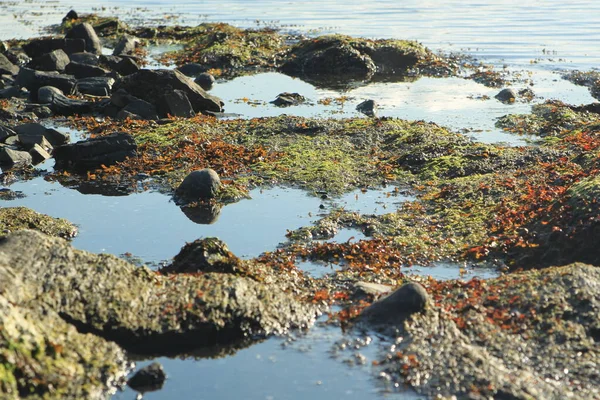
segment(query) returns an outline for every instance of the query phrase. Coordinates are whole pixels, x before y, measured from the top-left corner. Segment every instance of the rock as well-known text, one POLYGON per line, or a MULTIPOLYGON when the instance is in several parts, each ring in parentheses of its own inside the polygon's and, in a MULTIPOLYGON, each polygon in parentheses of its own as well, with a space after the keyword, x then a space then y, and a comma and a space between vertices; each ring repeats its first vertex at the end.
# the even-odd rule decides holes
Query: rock
POLYGON ((116 66, 114 70, 120 74, 121 75, 125 76, 133 74, 139 71, 141 69, 140 68, 137 62, 132 58, 125 57, 116 66))
POLYGON ((63 92, 59 89, 55 87, 51 86, 43 86, 38 89, 38 93, 37 96, 38 102, 43 104, 46 103, 51 103, 53 100, 55 95, 63 95, 63 92))
POLYGON ((88 64, 84 64, 75 62, 72 62, 66 66, 65 72, 70 75, 73 75, 76 79, 95 77, 100 77, 104 76, 109 72, 101 67, 88 64))
POLYGON ((69 142, 70 138, 68 134, 62 133, 57 131, 53 129, 49 129, 38 123, 26 123, 14 127, 15 133, 22 136, 34 136, 43 137, 54 147, 62 145, 69 142))
POLYGON ((27 88, 29 90, 34 101, 37 100, 38 89, 44 86, 52 86, 58 88, 63 94, 70 95, 75 93, 77 82, 74 77, 67 75, 62 75, 50 72, 37 71, 27 68, 21 68, 17 78, 17 82, 19 86, 27 88))
POLYGON ((103 165, 108 166, 113 165, 118 162, 123 161, 128 157, 132 157, 136 155, 137 146, 134 139, 131 135, 124 133, 115 133, 105 136, 91 139, 57 147, 54 152, 56 163, 55 168, 60 169, 67 169, 79 172, 83 172, 99 168, 103 165))
POLYGON ((32 147, 29 151, 32 157, 32 162, 34 165, 42 162, 52 157, 50 153, 45 149, 41 146, 37 144, 34 144, 33 149, 32 147))
POLYGON ((48 104, 51 110, 57 114, 67 116, 78 114, 85 114, 91 112, 94 104, 86 101, 72 99, 65 96, 62 93, 43 88, 40 88, 44 97, 46 101, 49 97, 51 101, 48 104))
POLYGON ((115 118, 117 120, 123 121, 128 119, 131 120, 142 120, 146 119, 137 114, 128 111, 124 109, 117 111, 115 118))
POLYGON ((74 10, 70 10, 63 18, 62 22, 64 23, 68 21, 71 21, 79 19, 79 17, 76 11, 74 10))
POLYGON ((132 378, 127 381, 127 384, 134 390, 144 393, 144 392, 160 390, 163 386, 166 379, 166 374, 161 364, 157 362, 153 362, 153 363, 137 371, 132 378))
POLYGON ((502 102, 507 103, 511 103, 515 101, 518 95, 517 94, 512 88, 506 88, 502 90, 494 97, 497 99, 502 102))
POLYGON ((157 111, 155 106, 149 102, 142 100, 138 99, 129 102, 122 110, 127 112, 133 114, 137 115, 144 119, 149 120, 154 120, 158 119, 157 111))
POLYGON ((38 39, 32 40, 22 46, 23 49, 28 56, 32 58, 36 58, 53 51, 61 49, 67 54, 69 55, 73 53, 84 52, 85 50, 85 40, 81 39, 66 38, 64 39, 56 39, 51 38, 47 39, 38 39))
POLYGON ((22 93, 21 89, 15 86, 11 86, 0 90, 0 98, 5 99, 9 99, 17 97, 20 97, 22 93))
POLYGON ((10 48, 10 47, 6 42, 2 41, 0 41, 0 53, 6 53, 10 48))
POLYGON ((15 150, 18 150, 20 147, 20 143, 18 140, 18 136, 14 135, 16 136, 10 136, 4 140, 4 144, 15 150))
POLYGON ((284 92, 284 93, 279 94, 275 100, 271 101, 271 103, 278 107, 286 107, 299 105, 304 103, 308 100, 305 97, 297 93, 284 92))
POLYGON ((210 238, 199 239, 185 245, 174 259, 172 264, 161 269, 160 272, 164 274, 190 273, 205 272, 234 273, 238 271, 240 267, 240 261, 228 248, 225 243, 218 239, 219 238, 210 238))
POLYGON ((213 86, 215 82, 215 80, 214 76, 208 73, 202 73, 198 75, 194 81, 197 84, 203 89, 207 91, 211 89, 212 89, 213 86))
POLYGON ((96 96, 110 96, 112 92, 112 88, 115 82, 115 79, 111 77, 92 77, 88 78, 78 79, 77 84, 77 89, 80 93, 85 94, 96 96))
POLYGON ((26 166, 32 164, 32 156, 28 152, 24 151, 13 150, 9 148, 5 147, 0 147, 0 166, 6 166, 10 167, 17 166, 26 166))
POLYGON ((128 93, 123 89, 117 89, 111 96, 111 100, 110 98, 111 103, 117 107, 122 108, 126 106, 128 104, 133 101, 139 100, 141 100, 136 97, 131 95, 128 93))
POLYGON ((88 23, 83 23, 73 27, 66 33, 65 38, 72 39, 83 39, 85 42, 85 51, 98 55, 102 54, 102 46, 98 37, 93 27, 88 23))
POLYGON ((124 59, 120 57, 112 55, 100 55, 99 58, 99 65, 106 68, 110 70, 116 70, 118 64, 124 59))
POLYGON ((71 62, 75 62, 81 64, 96 66, 98 66, 99 62, 99 56, 96 54, 89 53, 85 52, 80 52, 82 53, 74 53, 70 55, 70 58, 71 62))
POLYGON ((376 326, 382 326, 386 328, 402 328, 404 321, 414 314, 419 313, 424 311, 429 301, 427 292, 420 284, 412 282, 404 285, 386 297, 365 308, 359 317, 359 320, 368 324, 376 326))
POLYGON ((214 198, 221 185, 220 179, 217 173, 213 170, 209 168, 190 172, 176 190, 176 196, 185 201, 196 201, 214 198))
POLYGON ((184 65, 177 68, 178 71, 185 75, 189 77, 196 77, 205 72, 209 70, 206 66, 196 63, 189 63, 184 65))
MULTIPOLYGON (((38 304, 42 304, 82 330, 112 340, 133 353, 142 354, 165 355, 219 344, 232 346, 241 340, 249 340, 287 331, 292 328, 310 325, 316 316, 317 307, 308 301, 299 300, 306 292, 300 285, 294 286, 294 294, 290 294, 276 283, 282 271, 266 284, 249 277, 219 273, 161 275, 147 268, 136 266, 109 254, 98 255, 75 249, 65 240, 46 236, 35 231, 21 231, 11 234, 0 242, 0 266, 27 283, 26 293, 36 300, 28 304, 33 309, 38 304)), ((251 261, 240 260, 251 271, 261 271, 260 267, 251 261)), ((2 276, 0 287, 6 283, 2 276)))
POLYGON ((366 100, 357 105, 356 110, 370 117, 374 117, 376 114, 377 103, 373 100, 366 100))
POLYGON ((0 53, 0 74, 5 75, 17 75, 19 71, 19 67, 18 66, 13 64, 4 54, 0 53))
POLYGON ((28 65, 28 67, 36 70, 47 71, 64 71, 67 65, 71 62, 69 56, 61 49, 57 49, 38 57, 33 59, 28 65))
POLYGON ((8 137, 12 136, 16 136, 17 133, 15 132, 13 128, 10 127, 3 124, 0 124, 0 142, 4 142, 8 137))
MULTIPOLYGON (((133 74, 124 77, 115 84, 115 89, 123 88, 127 92, 136 97, 156 105, 165 93, 169 93, 175 90, 181 90, 186 94, 195 112, 210 111, 221 111, 223 104, 220 99, 207 93, 199 86, 184 75, 177 71, 173 70, 151 70, 143 69, 133 74)), ((160 117, 166 117, 166 115, 160 115, 160 117)))
POLYGON ((43 136, 18 134, 18 140, 23 147, 25 149, 29 151, 36 145, 41 146, 44 150, 52 152, 53 147, 47 139, 43 136))
POLYGON ((369 296, 378 297, 387 294, 391 292, 393 288, 391 286, 368 282, 361 281, 356 283, 354 288, 355 296, 360 298, 369 296))
POLYGON ((185 92, 180 90, 174 90, 171 92, 164 93, 158 104, 158 111, 160 115, 169 115, 175 117, 183 117, 188 118, 195 115, 193 108, 185 92))
POLYGON ((35 104, 31 104, 31 105, 26 106, 26 111, 29 111, 36 115, 39 118, 48 118, 53 116, 54 112, 48 107, 44 105, 35 104))
POLYGON ((133 54, 139 42, 139 40, 132 38, 128 36, 123 36, 117 44, 114 49, 112 54, 117 56, 120 55, 126 55, 133 54))

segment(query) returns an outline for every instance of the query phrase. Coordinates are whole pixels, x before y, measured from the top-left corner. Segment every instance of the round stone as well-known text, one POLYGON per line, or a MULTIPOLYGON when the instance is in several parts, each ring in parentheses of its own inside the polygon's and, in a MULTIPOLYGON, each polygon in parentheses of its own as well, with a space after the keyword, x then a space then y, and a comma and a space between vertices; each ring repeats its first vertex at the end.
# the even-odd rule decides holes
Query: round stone
POLYGON ((212 87, 215 81, 215 79, 211 74, 207 73, 202 73, 195 78, 195 83, 197 84, 205 90, 210 90, 212 87))
POLYGON ((204 200, 214 198, 221 184, 218 174, 213 169, 208 168, 194 171, 187 175, 176 191, 176 195, 184 199, 189 201, 204 200))

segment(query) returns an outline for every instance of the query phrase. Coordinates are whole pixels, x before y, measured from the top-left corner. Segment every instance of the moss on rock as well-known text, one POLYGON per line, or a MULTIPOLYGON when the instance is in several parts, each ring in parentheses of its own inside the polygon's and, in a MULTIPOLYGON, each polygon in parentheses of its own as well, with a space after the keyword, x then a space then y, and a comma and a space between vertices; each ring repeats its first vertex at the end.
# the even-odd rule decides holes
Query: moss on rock
POLYGON ((42 214, 36 212, 30 209, 23 207, 8 207, 4 208, 0 208, 0 230, 2 237, 8 233, 26 229, 31 229, 53 236, 67 238, 73 238, 77 233, 77 228, 65 219, 55 218, 42 214))

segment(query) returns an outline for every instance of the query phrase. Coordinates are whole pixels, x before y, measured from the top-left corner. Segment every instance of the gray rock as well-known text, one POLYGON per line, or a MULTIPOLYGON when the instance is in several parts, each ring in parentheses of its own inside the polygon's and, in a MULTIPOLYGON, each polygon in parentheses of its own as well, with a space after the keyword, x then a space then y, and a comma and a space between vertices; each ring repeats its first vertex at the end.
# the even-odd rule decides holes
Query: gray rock
POLYGON ((205 72, 209 69, 208 67, 197 63, 189 63, 184 65, 177 68, 178 71, 185 75, 189 77, 195 77, 205 72))
MULTIPOLYGON (((174 90, 181 90, 186 94, 195 112, 210 111, 222 111, 222 101, 218 98, 207 93, 189 78, 175 70, 155 70, 143 69, 133 74, 124 77, 115 84, 115 90, 122 88, 127 92, 132 95, 155 105, 159 102, 163 95, 174 90)), ((166 115, 160 115, 160 117, 166 117, 166 115)))
POLYGON ((122 110, 130 113, 138 115, 144 119, 149 120, 154 120, 158 119, 157 111, 155 106, 149 102, 142 100, 138 99, 129 102, 122 110))
POLYGON ((51 128, 47 128, 43 136, 51 143, 53 147, 57 147, 66 144, 70 142, 70 135, 67 133, 61 132, 51 128))
POLYGON ((34 113, 38 118, 48 118, 53 116, 54 112, 48 107, 44 105, 35 104, 31 104, 26 107, 26 111, 30 111, 34 113))
POLYGON ((4 142, 8 137, 12 136, 16 136, 17 133, 16 133, 14 129, 10 127, 3 124, 0 124, 0 142, 4 142))
POLYGON ((32 58, 36 58, 55 50, 62 49, 66 54, 70 54, 85 51, 85 40, 76 38, 70 38, 60 39, 48 38, 46 39, 38 39, 32 40, 22 46, 23 49, 28 56, 32 58))
POLYGON ((95 77, 101 77, 106 75, 109 71, 106 70, 98 66, 88 64, 84 64, 76 62, 72 62, 66 66, 65 72, 70 75, 73 75, 76 79, 95 77))
POLYGON ((99 168, 103 165, 108 166, 113 165, 118 162, 123 161, 128 157, 132 157, 136 155, 137 146, 134 139, 131 135, 124 133, 115 133, 105 136, 91 139, 57 147, 54 152, 54 157, 56 161, 55 168, 73 170, 79 172, 83 172, 99 168))
POLYGON ((85 114, 91 112, 94 104, 86 101, 71 99, 58 92, 44 89, 43 94, 46 100, 51 97, 51 101, 47 103, 50 109, 57 114, 68 116, 78 114, 85 114))
POLYGON ((391 292, 393 288, 391 286, 385 285, 369 282, 359 281, 361 282, 357 282, 354 288, 355 294, 358 297, 362 297, 371 296, 378 297, 387 294, 391 292))
POLYGON ((0 41, 0 53, 4 53, 8 51, 10 47, 6 42, 2 41, 0 41))
POLYGON ((110 99, 111 103, 117 107, 122 108, 124 107, 131 102, 137 100, 141 100, 136 97, 131 95, 128 93, 123 89, 119 89, 112 94, 110 99))
POLYGON ((43 86, 38 89, 38 93, 37 96, 38 102, 43 104, 50 103, 51 103, 56 95, 64 95, 63 92, 59 89, 55 87, 51 86, 43 86))
POLYGON ((65 70, 65 68, 71 61, 68 55, 61 49, 57 49, 36 58, 31 61, 27 66, 33 69, 44 71, 59 71, 61 72, 65 70))
POLYGON ((207 91, 211 89, 212 89, 213 86, 215 82, 215 80, 214 76, 210 74, 205 72, 198 75, 194 81, 197 84, 205 90, 207 91))
POLYGON ((185 92, 180 90, 173 90, 172 92, 168 92, 163 95, 161 100, 158 104, 159 115, 169 115, 175 117, 184 117, 188 118, 195 115, 193 108, 185 92))
POLYGON ((29 151, 32 157, 32 162, 34 165, 42 162, 52 157, 50 153, 45 149, 41 146, 37 144, 35 144, 29 151))
POLYGON ((75 62, 81 64, 96 66, 98 66, 99 62, 99 56, 96 54, 84 52, 80 52, 82 53, 74 53, 70 55, 70 58, 71 62, 75 62))
POLYGON ((123 36, 119 41, 115 47, 112 54, 115 55, 126 55, 133 54, 139 41, 135 38, 127 36, 123 36))
POLYGON ((404 321, 414 314, 422 312, 426 309, 429 299, 427 292, 420 284, 412 282, 404 285, 386 297, 365 308, 359 317, 359 320, 374 326, 382 326, 386 328, 402 328, 404 321))
POLYGON ((98 37, 93 27, 88 23, 83 23, 73 27, 66 33, 65 37, 69 39, 83 39, 85 42, 85 51, 98 55, 102 54, 102 46, 98 37))
POLYGON ((0 147, 0 165, 12 167, 13 166, 24 166, 31 165, 32 161, 32 156, 28 152, 24 151, 13 150, 9 148, 5 147, 0 147))
POLYGON ((79 18, 79 17, 78 13, 74 10, 70 10, 65 16, 62 20, 63 23, 71 21, 78 20, 79 18))
POLYGON ((125 76, 133 74, 141 70, 138 64, 133 58, 125 57, 118 63, 114 70, 121 75, 125 76))
POLYGON ((115 78, 103 76, 105 77, 94 77, 88 78, 78 79, 77 84, 77 89, 80 93, 85 94, 96 96, 110 96, 112 92, 112 88, 115 82, 115 78))
POLYGON ((506 103, 513 102, 517 99, 518 96, 516 92, 511 88, 506 88, 502 90, 494 97, 497 99, 502 102, 506 103))
POLYGON ((77 81, 74 77, 67 75, 63 75, 51 72, 37 71, 27 68, 21 68, 17 78, 17 82, 19 86, 27 88, 30 92, 33 100, 36 101, 38 89, 44 86, 52 86, 57 88, 67 95, 74 94, 76 89, 77 81))
POLYGON ((214 198, 221 185, 220 179, 217 173, 213 169, 207 168, 206 169, 198 170, 192 172, 188 174, 176 190, 176 195, 183 200, 188 201, 196 201, 214 198))
POLYGON ((153 362, 153 363, 137 371, 132 378, 127 381, 128 386, 137 391, 142 393, 159 390, 162 388, 166 379, 166 374, 161 364, 157 362, 153 362))
POLYGON ((14 75, 18 74, 19 70, 18 66, 13 64, 4 54, 0 53, 0 74, 14 75))
POLYGON ((373 100, 369 99, 364 101, 357 105, 356 110, 370 117, 374 117, 376 115, 377 103, 373 100))
POLYGON ((299 105, 305 103, 307 99, 303 96, 297 93, 284 92, 279 94, 275 100, 271 101, 271 103, 278 107, 286 107, 299 105))

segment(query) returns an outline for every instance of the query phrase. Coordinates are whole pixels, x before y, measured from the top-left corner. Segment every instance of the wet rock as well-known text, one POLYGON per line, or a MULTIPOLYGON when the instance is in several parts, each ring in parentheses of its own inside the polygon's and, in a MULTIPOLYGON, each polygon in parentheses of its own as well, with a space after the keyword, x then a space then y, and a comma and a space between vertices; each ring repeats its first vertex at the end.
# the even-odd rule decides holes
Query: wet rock
POLYGON ((117 56, 120 55, 126 55, 133 54, 139 42, 136 38, 134 38, 127 36, 123 36, 119 41, 115 47, 112 54, 117 56))
POLYGON ((202 73, 198 75, 194 81, 197 84, 203 89, 207 91, 212 89, 213 86, 215 82, 215 80, 214 76, 208 73, 202 73))
POLYGON ((124 160, 128 157, 132 157, 136 155, 137 146, 132 136, 125 133, 115 133, 109 135, 58 147, 54 152, 56 163, 55 169, 71 169, 80 172, 82 172, 99 168, 103 165, 108 166, 124 160))
POLYGON ((516 92, 511 88, 506 88, 497 93, 494 97, 500 101, 505 103, 509 103, 514 102, 517 98, 518 96, 516 92))
POLYGON ((61 49, 57 49, 34 59, 28 64, 28 67, 36 70, 47 71, 64 71, 66 67, 70 62, 69 56, 61 49))
POLYGON ((163 386, 166 379, 166 374, 161 364, 157 362, 153 362, 153 363, 137 371, 134 376, 127 381, 128 386, 137 391, 142 393, 152 391, 160 390, 163 386))
MULTIPOLYGON (((209 95, 199 86, 180 72, 173 70, 148 70, 144 69, 123 78, 115 84, 115 89, 121 88, 130 94, 141 99, 156 105, 165 93, 169 93, 175 90, 181 90, 186 94, 195 112, 210 111, 221 111, 223 103, 217 97, 209 95)), ((160 117, 166 117, 166 115, 160 115, 160 117)))
POLYGON ((55 95, 63 95, 62 91, 59 89, 55 87, 51 86, 43 86, 38 89, 38 93, 37 96, 38 102, 43 104, 50 103, 53 101, 55 95))
POLYGON ((195 115, 193 108, 185 92, 180 90, 175 90, 164 94, 158 104, 158 111, 160 115, 169 115, 175 117, 183 117, 188 118, 195 115))
POLYGON ((5 147, 0 147, 0 166, 14 167, 15 166, 26 166, 32 164, 32 156, 28 152, 24 151, 15 150, 5 147))
POLYGON ((85 51, 85 40, 81 39, 75 39, 71 38, 59 39, 50 38, 48 39, 38 39, 32 40, 22 46, 23 49, 28 56, 34 59, 56 50, 63 50, 67 55, 74 53, 85 51))
POLYGON ((139 99, 128 102, 127 105, 120 111, 122 111, 139 116, 143 119, 152 120, 158 119, 157 111, 155 106, 149 102, 142 100, 139 99))
POLYGON ((30 136, 41 136, 45 138, 51 145, 55 147, 68 143, 70 139, 69 135, 55 130, 56 129, 49 129, 40 124, 36 123, 26 123, 14 127, 15 133, 19 135, 30 136))
POLYGON ((0 53, 4 53, 7 52, 10 48, 10 47, 6 42, 2 41, 0 41, 0 53))
POLYGON ((221 185, 220 179, 217 173, 213 170, 209 168, 190 172, 176 190, 176 196, 183 200, 192 201, 204 200, 214 198, 221 185))
POLYGON ((297 93, 284 92, 284 93, 279 94, 275 100, 271 101, 271 103, 278 107, 286 107, 299 105, 304 103, 308 100, 305 97, 297 93))
POLYGON ((387 294, 391 292, 393 288, 391 286, 368 282, 361 281, 356 283, 354 289, 354 293, 355 297, 360 298, 364 298, 369 296, 377 298, 378 297, 387 294))
MULTIPOLYGON (((137 353, 170 354, 187 349, 220 344, 232 344, 245 339, 284 332, 292 328, 312 324, 317 308, 308 302, 301 301, 272 283, 268 285, 248 277, 219 273, 160 275, 144 267, 138 267, 116 257, 106 254, 97 255, 74 249, 66 241, 31 231, 20 231, 10 235, 0 243, 0 263, 10 269, 11 273, 22 276, 30 288, 28 293, 35 293, 36 302, 42 303, 79 328, 114 341, 127 349, 137 353)), ((250 268, 254 265, 251 261, 242 261, 250 268)), ((297 286, 298 293, 304 293, 297 286)))
POLYGON ((0 124, 0 142, 4 142, 8 137, 17 135, 13 128, 3 124, 0 124))
POLYGON ((84 64, 76 62, 72 62, 66 66, 65 72, 70 75, 73 75, 76 79, 95 77, 101 77, 106 75, 109 71, 106 70, 98 66, 88 64, 84 64))
POLYGON ((189 77, 196 77, 203 73, 204 73, 209 70, 208 69, 205 65, 203 65, 196 63, 189 63, 184 65, 177 68, 178 71, 185 75, 189 77))
MULTIPOLYGON (((51 110, 57 114, 67 116, 78 114, 85 114, 91 112, 93 107, 93 104, 87 101, 77 100, 69 98, 58 91, 49 89, 45 87, 40 88, 44 100, 50 100, 47 104, 51 110)), ((38 98, 40 93, 38 90, 38 98)))
POLYGON ((74 53, 70 55, 70 58, 71 62, 88 65, 98 66, 99 62, 99 55, 90 53, 84 52, 80 53, 74 53))
POLYGON ((19 71, 19 67, 18 66, 13 64, 4 54, 0 53, 0 74, 3 75, 17 75, 19 71))
POLYGON ((35 165, 40 163, 52 157, 50 153, 44 148, 38 144, 34 144, 34 145, 29 151, 32 157, 32 163, 35 165))
POLYGON ((98 55, 102 54, 102 46, 98 37, 93 27, 88 23, 83 23, 73 27, 66 33, 65 37, 68 39, 83 39, 85 42, 85 51, 98 55))
POLYGON ((419 313, 424 311, 429 301, 426 290, 418 283, 411 282, 404 285, 386 297, 374 303, 370 306, 364 309, 359 318, 362 321, 374 326, 381 326, 395 328, 402 328, 404 322, 415 313, 419 313))
POLYGON ((376 111, 377 105, 375 101, 370 99, 364 101, 357 105, 356 110, 368 116, 373 117, 376 115, 376 111))
POLYGON ((164 274, 185 273, 208 272, 233 273, 239 271, 240 267, 240 261, 228 248, 225 243, 217 238, 204 238, 185 245, 174 259, 172 264, 160 270, 164 274))
POLYGON ((115 78, 103 76, 105 77, 94 77, 79 79, 77 81, 77 89, 80 93, 85 94, 96 96, 110 96, 112 92, 112 88, 115 82, 115 78))
POLYGON ((42 135, 32 135, 18 134, 18 140, 21 145, 25 149, 29 151, 36 145, 40 146, 47 151, 52 151, 53 147, 47 139, 42 135))
POLYGON ((127 57, 119 61, 114 70, 123 76, 127 76, 139 72, 140 68, 137 62, 132 58, 127 57))
POLYGON ((27 88, 29 90, 34 101, 37 100, 37 95, 38 89, 44 86, 52 86, 58 88, 63 93, 67 95, 74 94, 76 88, 77 82, 73 76, 57 74, 51 72, 37 71, 27 68, 21 68, 17 78, 17 82, 19 86, 27 88))
POLYGON ((112 104, 119 108, 123 108, 124 107, 132 101, 141 100, 136 97, 131 95, 128 93, 123 89, 118 89, 111 95, 111 99, 110 100, 112 104))

